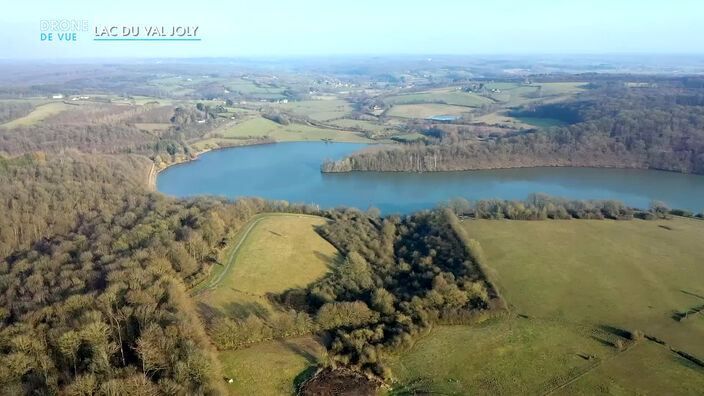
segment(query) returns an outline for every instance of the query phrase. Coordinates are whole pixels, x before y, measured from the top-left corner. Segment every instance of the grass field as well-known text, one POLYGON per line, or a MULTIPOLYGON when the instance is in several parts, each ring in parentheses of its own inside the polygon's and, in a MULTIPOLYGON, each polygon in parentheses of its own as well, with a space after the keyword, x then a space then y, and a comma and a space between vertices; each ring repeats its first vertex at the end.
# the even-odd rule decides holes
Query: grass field
POLYGON ((257 143, 257 139, 245 139, 247 138, 239 139, 213 138, 208 138, 204 139, 201 139, 191 143, 189 143, 191 147, 195 152, 200 153, 221 148, 240 146, 255 144, 257 143))
POLYGON ((513 117, 507 116, 505 111, 501 111, 474 117, 472 120, 473 123, 477 123, 498 124, 505 125, 517 129, 526 128, 530 128, 532 125, 523 123, 513 117))
POLYGON ((11 128, 21 126, 27 126, 39 123, 46 122, 48 118, 63 111, 75 109, 79 107, 66 104, 62 102, 51 102, 37 107, 31 112, 25 116, 11 121, 4 124, 1 126, 11 128))
POLYGON ((541 83, 535 84, 541 86, 542 95, 570 95, 581 92, 585 90, 585 82, 555 82, 553 83, 541 83))
MULTIPOLYGON (((279 293, 292 288, 302 288, 329 272, 331 266, 339 259, 337 250, 315 232, 315 227, 324 224, 326 220, 320 217, 301 215, 274 214, 259 216, 256 223, 244 240, 235 254, 233 263, 218 285, 197 295, 196 300, 202 311, 238 318, 253 314, 265 320, 279 310, 266 298, 266 293, 279 293)), ((219 356, 223 367, 223 375, 235 379, 234 383, 228 386, 232 394, 252 394, 283 395, 292 393, 296 378, 316 362, 316 358, 324 348, 310 336, 295 339, 262 343, 243 349, 221 352, 219 356)), ((223 256, 230 256, 227 250, 223 256)))
POLYGON ((541 128, 546 128, 556 126, 570 125, 566 122, 558 119, 538 117, 512 117, 514 118, 522 123, 541 128))
POLYGON ((580 82, 562 82, 560 83, 535 83, 530 85, 526 85, 511 83, 492 83, 486 84, 487 89, 497 88, 502 92, 488 94, 494 99, 500 102, 507 107, 519 106, 535 100, 540 100, 546 103, 560 101, 584 90, 584 83, 580 82))
POLYGON ((638 329, 663 340, 673 347, 699 357, 704 357, 704 316, 698 315, 681 322, 673 320, 673 314, 704 305, 704 222, 690 219, 677 219, 668 221, 506 221, 484 220, 463 222, 468 233, 482 244, 489 275, 508 302, 514 315, 477 326, 439 327, 409 351, 394 358, 391 364, 401 389, 431 390, 444 393, 535 394, 555 389, 562 394, 612 393, 695 394, 704 387, 704 370, 655 343, 643 340, 620 354, 612 345, 617 338, 612 327, 633 330, 638 329))
POLYGON ((321 128, 308 125, 296 124, 282 125, 261 117, 257 117, 237 124, 223 127, 216 131, 223 134, 224 138, 236 138, 259 137, 267 136, 279 141, 316 141, 327 140, 343 142, 370 142, 370 140, 355 132, 321 128))
POLYGON ((325 219, 319 217, 299 215, 271 215, 260 219, 240 247, 229 271, 223 278, 219 285, 198 295, 197 301, 231 317, 239 317, 251 313, 260 313, 265 316, 277 308, 271 305, 265 294, 270 293, 280 293, 291 288, 304 287, 327 273, 331 264, 337 259, 337 250, 315 232, 315 227, 324 223, 325 219))
POLYGON ((384 124, 386 125, 378 124, 370 121, 360 120, 348 119, 342 118, 344 119, 338 119, 330 122, 330 124, 345 128, 357 128, 368 131, 379 133, 383 132, 390 129, 393 129, 393 125, 384 124))
POLYGON ((433 103, 472 107, 476 107, 485 104, 491 103, 491 100, 473 93, 460 91, 458 88, 445 88, 424 92, 391 96, 384 98, 385 102, 392 105, 409 104, 433 103))
POLYGON ((288 340, 263 343, 241 350, 223 352, 219 354, 224 376, 236 380, 231 384, 225 385, 231 395, 292 395, 301 379, 309 372, 314 369, 317 356, 324 352, 324 347, 312 337, 302 337, 288 340))
POLYGON ((533 321, 514 317, 506 319, 496 319, 477 326, 442 326, 434 329, 431 335, 422 339, 407 353, 391 361, 392 373, 403 384, 396 387, 402 390, 430 391, 445 394, 539 394, 555 386, 573 374, 589 368, 592 363, 578 356, 578 354, 593 354, 606 357, 616 353, 614 349, 588 337, 585 329, 541 321, 533 321))
POLYGON ((267 99, 280 99, 284 98, 283 92, 285 88, 267 86, 262 84, 257 85, 253 80, 246 78, 236 78, 234 79, 230 79, 223 81, 224 88, 231 92, 238 92, 244 95, 267 99))
POLYGON ((353 107, 348 102, 341 100, 332 99, 330 100, 296 101, 283 104, 274 104, 273 107, 304 116, 306 116, 318 121, 326 121, 341 118, 350 113, 353 107))
POLYGON ((407 104, 395 105, 388 110, 384 115, 396 117, 423 119, 429 117, 439 115, 461 115, 470 113, 471 109, 466 107, 442 104, 427 103, 423 104, 407 104))
POLYGON ((471 221, 465 223, 470 236, 480 241, 487 257, 488 266, 496 272, 492 275, 506 299, 521 313, 531 316, 597 325, 609 325, 631 329, 639 329, 652 334, 695 354, 704 356, 704 335, 694 330, 687 336, 681 323, 672 319, 672 314, 703 304, 704 299, 693 295, 704 296, 704 249, 704 220, 678 219, 667 221, 593 221, 589 220, 556 222, 471 221), (575 282, 585 287, 574 288, 575 282))

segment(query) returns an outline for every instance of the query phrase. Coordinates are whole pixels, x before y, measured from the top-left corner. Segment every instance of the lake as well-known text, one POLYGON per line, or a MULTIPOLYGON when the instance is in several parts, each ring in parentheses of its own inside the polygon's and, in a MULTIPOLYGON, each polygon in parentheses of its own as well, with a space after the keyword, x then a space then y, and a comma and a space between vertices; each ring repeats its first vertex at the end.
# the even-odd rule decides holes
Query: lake
POLYGON ((453 121, 461 118, 463 116, 455 115, 437 115, 435 116, 427 117, 426 120, 439 121, 453 121))
POLYGON ((363 209, 374 205, 386 213, 395 212, 408 213, 416 210, 436 207, 437 202, 459 197, 474 200, 487 198, 524 199, 531 193, 538 192, 576 199, 616 199, 634 207, 647 208, 652 199, 665 201, 670 207, 686 209, 698 212, 704 211, 704 176, 649 170, 580 168, 531 168, 427 173, 400 173, 370 172, 327 174, 320 173, 320 163, 326 158, 338 159, 366 145, 352 143, 294 142, 224 149, 205 153, 196 161, 173 166, 158 175, 156 188, 163 193, 180 197, 208 194, 232 197, 253 196, 297 202, 316 203, 323 207, 351 206, 363 209))

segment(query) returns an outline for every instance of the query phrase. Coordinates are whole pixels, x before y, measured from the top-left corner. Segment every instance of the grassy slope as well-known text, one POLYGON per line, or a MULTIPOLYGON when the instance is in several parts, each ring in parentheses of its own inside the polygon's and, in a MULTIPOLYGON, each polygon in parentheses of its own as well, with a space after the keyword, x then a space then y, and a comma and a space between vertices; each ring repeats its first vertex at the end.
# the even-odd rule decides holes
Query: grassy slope
POLYGON ((235 317, 251 312, 261 312, 264 316, 271 310, 275 309, 266 298, 266 293, 280 293, 290 288, 303 287, 329 272, 329 265, 337 259, 337 250, 316 233, 314 228, 326 222, 323 218, 311 216, 285 215, 273 215, 261 219, 242 244, 229 271, 217 286, 198 295, 197 301, 221 312, 235 317))
POLYGON ((77 107, 60 102, 52 102, 37 107, 31 112, 25 116, 11 121, 4 124, 1 126, 11 128, 21 126, 33 125, 44 121, 51 116, 66 110, 71 110, 77 108, 77 107))
POLYGON ((312 370, 317 361, 316 357, 324 352, 324 347, 311 337, 303 337, 282 341, 262 343, 245 349, 233 351, 226 351, 219 354, 222 366, 223 375, 236 380, 227 386, 229 393, 233 395, 289 395, 293 394, 300 378, 312 370))
POLYGON ((507 300, 521 313, 531 316, 557 318, 568 321, 599 325, 610 325, 643 330, 693 353, 704 355, 704 336, 697 342, 686 336, 682 324, 672 319, 673 313, 704 304, 704 300, 683 292, 689 292, 704 296, 704 249, 704 221, 679 219, 670 221, 569 221, 543 222, 479 221, 466 223, 468 232, 481 243, 487 255, 488 264, 495 272, 494 277, 507 300), (661 224, 673 229, 667 231, 661 224))
POLYGON ((310 117, 315 120, 324 121, 341 118, 350 113, 353 107, 348 102, 341 100, 332 99, 332 100, 295 101, 283 104, 272 105, 273 107, 310 117))
POLYGON ((407 94, 391 96, 384 98, 385 103, 397 105, 402 104, 429 103, 442 103, 451 105, 466 106, 479 106, 483 104, 491 103, 491 100, 470 92, 462 92, 455 88, 443 88, 435 90, 411 94, 407 94))
POLYGON ((480 116, 474 119, 475 122, 497 123, 510 125, 517 128, 546 127, 563 125, 562 121, 546 118, 519 118, 506 116, 506 112, 507 108, 524 105, 532 101, 538 100, 545 103, 550 103, 564 100, 576 94, 585 90, 583 82, 563 82, 561 83, 536 83, 529 85, 523 85, 512 83, 490 83, 485 85, 487 89, 497 88, 502 91, 499 93, 490 93, 491 97, 500 102, 503 108, 496 112, 480 116), (539 96, 537 95, 539 86, 541 87, 539 96))
POLYGON ((546 128, 556 126, 561 126, 568 125, 568 123, 561 120, 552 118, 530 117, 512 117, 525 124, 542 128, 546 128))
POLYGON ((425 118, 438 115, 461 115, 469 113, 471 109, 466 107, 451 105, 427 103, 425 104, 408 104, 396 105, 387 111, 385 115, 406 118, 425 118))
MULTIPOLYGON (((277 308, 265 297, 266 293, 278 293, 294 287, 304 287, 328 272, 330 265, 338 259, 337 250, 315 232, 314 227, 324 223, 325 219, 319 217, 299 215, 268 215, 262 218, 249 234, 237 253, 231 268, 219 285, 198 295, 196 300, 204 311, 214 311, 234 317, 241 317, 248 314, 255 314, 265 319, 277 308)), ((302 337, 297 339, 263 343, 244 349, 219 353, 224 375, 235 379, 234 383, 228 386, 232 394, 291 394, 295 378, 313 364, 324 348, 311 337, 302 337)))
POLYGON ((225 127, 218 131, 226 138, 239 138, 268 136, 278 141, 319 141, 325 139, 329 139, 333 141, 348 142, 370 142, 370 140, 365 138, 354 132, 349 132, 315 127, 307 125, 297 124, 282 125, 272 121, 259 117, 257 117, 232 126, 225 127))
POLYGON ((374 132, 382 132, 388 129, 393 128, 393 125, 385 125, 379 124, 372 122, 363 120, 345 119, 340 119, 329 122, 331 124, 345 128, 357 128, 374 132))
POLYGON ((413 349, 391 360, 392 368, 402 384, 408 388, 463 393, 531 394, 545 392, 582 373, 586 374, 558 392, 566 394, 621 393, 642 392, 690 394, 704 386, 704 370, 651 342, 642 342, 620 354, 610 344, 618 338, 601 325, 645 330, 696 356, 704 356, 704 317, 691 318, 684 322, 675 322, 671 313, 704 304, 704 300, 684 293, 680 290, 703 295, 704 263, 704 222, 680 219, 665 222, 623 221, 545 221, 541 222, 495 221, 468 221, 464 223, 470 235, 482 244, 490 274, 515 312, 529 316, 496 320, 480 326, 439 327, 413 349), (596 359, 586 360, 578 355, 594 355, 596 359), (661 228, 661 224, 668 225, 672 230, 661 228))

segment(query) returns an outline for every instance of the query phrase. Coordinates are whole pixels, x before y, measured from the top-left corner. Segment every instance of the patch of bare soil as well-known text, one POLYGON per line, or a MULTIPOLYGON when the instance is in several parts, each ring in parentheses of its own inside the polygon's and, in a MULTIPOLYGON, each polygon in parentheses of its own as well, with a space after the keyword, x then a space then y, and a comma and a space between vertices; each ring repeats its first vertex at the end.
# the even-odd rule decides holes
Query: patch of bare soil
POLYGON ((342 368, 331 369, 330 367, 317 372, 314 376, 302 383, 299 389, 299 396, 359 396, 378 395, 377 391, 381 384, 374 380, 369 379, 366 375, 350 369, 342 368))

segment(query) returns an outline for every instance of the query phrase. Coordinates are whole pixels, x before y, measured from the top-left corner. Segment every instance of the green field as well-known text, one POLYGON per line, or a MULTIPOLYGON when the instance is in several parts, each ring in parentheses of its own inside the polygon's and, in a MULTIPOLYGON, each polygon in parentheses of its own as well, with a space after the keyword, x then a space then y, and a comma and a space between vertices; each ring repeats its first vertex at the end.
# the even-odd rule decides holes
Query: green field
POLYGON ((501 92, 486 92, 490 97, 508 107, 520 106, 532 101, 540 100, 547 103, 562 100, 577 93, 584 91, 584 83, 580 82, 562 82, 560 83, 536 83, 527 85, 512 83, 489 83, 485 85, 486 89, 497 89, 501 92))
POLYGON ((381 133, 394 128, 393 125, 384 125, 376 123, 370 121, 350 119, 346 119, 338 119, 330 122, 330 124, 345 128, 355 128, 360 129, 377 133, 381 133))
POLYGON ((542 86, 541 90, 543 95, 572 95, 581 92, 585 90, 585 82, 556 82, 554 83, 541 83, 535 84, 542 86))
POLYGON ((473 93, 460 91, 458 88, 445 88, 431 91, 410 94, 396 95, 384 98, 384 101, 388 104, 396 105, 403 104, 435 103, 462 106, 473 107, 491 103, 491 100, 473 93))
POLYGON ((75 109, 79 107, 66 104, 62 102, 51 102, 37 107, 31 112, 25 116, 11 121, 1 125, 1 126, 11 128, 21 126, 27 126, 45 122, 53 115, 57 114, 63 111, 75 109))
POLYGON ((455 393, 526 394, 544 393, 553 390, 566 394, 575 394, 651 392, 655 394, 695 394, 704 387, 704 370, 652 341, 641 341, 620 353, 612 345, 619 337, 614 329, 639 330, 662 339, 673 347, 698 357, 704 357, 704 316, 698 315, 681 322, 674 320, 672 315, 704 304, 704 249, 704 222, 690 219, 676 219, 668 221, 614 221, 606 220, 536 221, 465 220, 464 225, 470 236, 481 243, 490 276, 510 305, 513 315, 478 326, 439 327, 409 351, 394 358, 391 364, 398 381, 397 388, 455 393))
POLYGON ((284 98, 283 92, 284 88, 269 86, 266 84, 257 84, 254 80, 247 78, 237 78, 233 79, 230 79, 223 81, 224 88, 231 92, 238 92, 244 95, 267 99, 271 99, 275 100, 284 98))
POLYGON ((242 350, 220 352, 219 356, 224 376, 234 379, 233 383, 225 385, 230 395, 291 395, 295 393, 296 385, 315 368, 317 357, 324 353, 324 347, 312 337, 302 337, 288 340, 262 343, 242 350))
POLYGON ((230 269, 216 286, 198 295, 197 300, 224 314, 235 317, 239 317, 251 312, 261 312, 265 314, 276 309, 266 297, 266 293, 280 293, 291 288, 304 287, 327 273, 331 264, 337 259, 337 250, 315 232, 315 227, 324 224, 325 219, 313 216, 297 215, 270 215, 259 219, 237 251, 230 269))
POLYGON ((388 110, 385 115, 389 116, 407 118, 413 118, 422 119, 438 115, 461 115, 470 113, 471 109, 466 107, 442 104, 426 103, 424 104, 409 104, 395 105, 388 110))
MULTIPOLYGON (((259 216, 248 234, 238 236, 245 238, 235 255, 229 271, 225 273, 219 284, 197 295, 196 300, 202 311, 212 315, 224 315, 234 318, 240 318, 253 314, 265 320, 276 313, 278 309, 267 297, 267 293, 280 293, 292 288, 302 288, 328 273, 331 266, 339 259, 337 249, 317 234, 315 227, 324 224, 326 220, 315 216, 278 214, 259 216)), ((234 383, 229 385, 232 394, 291 394, 296 377, 314 364, 323 347, 310 336, 282 341, 264 342, 247 348, 231 351, 223 351, 219 355, 223 368, 223 375, 235 379, 234 383)))
POLYGON ((267 136, 278 141, 314 141, 327 140, 345 142, 370 142, 370 140, 355 132, 321 128, 308 125, 293 123, 285 126, 261 117, 256 117, 234 125, 227 125, 215 131, 222 134, 226 138, 238 138, 261 137, 267 136))
POLYGON ((275 108, 279 108, 299 115, 306 116, 318 121, 326 121, 341 118, 350 113, 353 107, 346 101, 333 99, 329 99, 327 100, 295 101, 287 103, 277 104, 271 105, 275 108))
POLYGON ((541 128, 546 128, 556 126, 570 125, 566 122, 558 119, 538 117, 512 117, 514 118, 522 123, 541 128))

